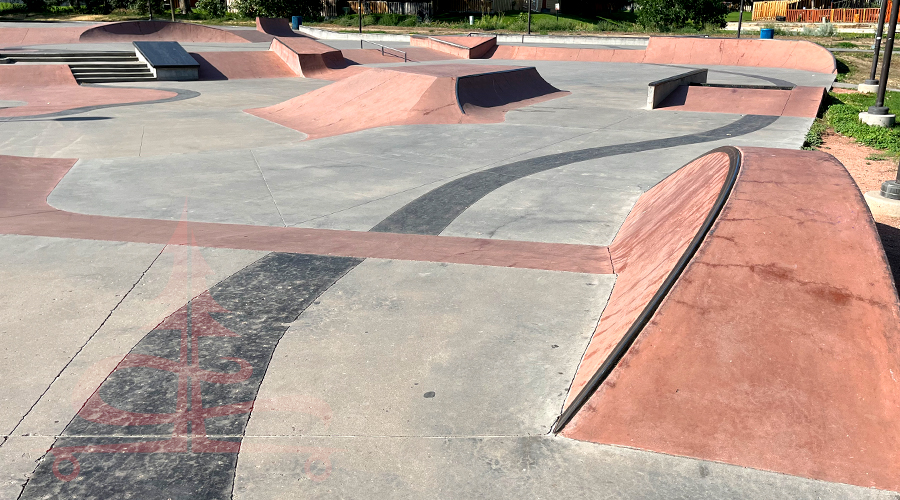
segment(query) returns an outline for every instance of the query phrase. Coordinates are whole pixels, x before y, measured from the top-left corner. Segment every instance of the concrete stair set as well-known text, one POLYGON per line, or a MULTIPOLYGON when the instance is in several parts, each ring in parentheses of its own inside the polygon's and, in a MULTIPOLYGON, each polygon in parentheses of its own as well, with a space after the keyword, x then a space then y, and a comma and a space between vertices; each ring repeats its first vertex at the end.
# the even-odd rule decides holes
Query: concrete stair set
POLYGON ((111 51, 107 52, 69 52, 47 53, 1 53, 2 57, 18 62, 25 62, 55 64, 67 64, 76 80, 79 84, 88 83, 100 83, 154 81, 156 78, 147 63, 139 60, 133 51, 111 51))

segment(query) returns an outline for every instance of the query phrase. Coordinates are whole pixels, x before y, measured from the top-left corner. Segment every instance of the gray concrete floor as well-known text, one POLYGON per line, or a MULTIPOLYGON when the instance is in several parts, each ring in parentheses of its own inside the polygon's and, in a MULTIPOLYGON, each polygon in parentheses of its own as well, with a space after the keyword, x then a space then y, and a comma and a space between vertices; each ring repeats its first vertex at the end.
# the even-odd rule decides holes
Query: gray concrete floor
MULTIPOLYGON (((276 347, 257 401, 311 401, 332 415, 326 422, 312 411, 258 407, 249 419, 233 482, 233 498, 533 498, 556 497, 647 498, 893 498, 890 493, 632 449, 577 442, 549 435, 573 374, 614 283, 613 276, 370 259, 352 268, 293 321, 276 347)), ((516 65, 535 65, 547 81, 572 95, 510 112, 502 124, 393 126, 317 140, 242 112, 248 108, 268 106, 329 84, 325 81, 297 79, 118 84, 123 87, 176 88, 200 92, 199 97, 166 103, 99 109, 76 115, 89 120, 61 120, 51 117, 0 121, 0 155, 81 158, 47 199, 52 206, 72 212, 112 216, 366 231, 419 196, 454 179, 516 161, 537 161, 548 155, 632 143, 648 144, 647 148, 572 163, 511 182, 480 199, 442 231, 441 235, 603 245, 610 243, 638 196, 688 161, 720 145, 799 148, 812 119, 783 117, 746 135, 700 143, 687 141, 656 147, 653 141, 701 133, 738 122, 741 115, 643 110, 647 82, 685 71, 680 66, 510 61, 516 65)), ((185 304, 187 298, 229 277, 263 256, 261 252, 203 249, 203 283, 183 294, 167 295, 181 247, 0 235, 0 330, 4 392, 0 409, 0 498, 16 498, 39 460, 112 366, 163 318, 185 304)), ((827 86, 834 77, 781 69, 714 67, 710 82, 757 84, 776 81, 827 86)), ((464 61, 469 64, 502 64, 498 61, 464 61)))

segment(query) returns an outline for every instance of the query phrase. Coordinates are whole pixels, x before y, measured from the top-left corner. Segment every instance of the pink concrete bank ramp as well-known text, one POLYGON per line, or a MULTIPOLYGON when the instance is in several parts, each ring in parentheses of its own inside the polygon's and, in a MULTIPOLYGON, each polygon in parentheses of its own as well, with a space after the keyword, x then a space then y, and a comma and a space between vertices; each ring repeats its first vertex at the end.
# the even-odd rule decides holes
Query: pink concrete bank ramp
POLYGON ((424 47, 432 50, 449 54, 457 58, 466 59, 474 59, 483 57, 497 46, 496 37, 476 36, 416 36, 414 35, 410 37, 410 44, 415 47, 424 47))
POLYGON ((414 67, 373 68, 309 93, 270 107, 245 110, 249 113, 308 134, 309 138, 327 137, 383 126, 421 124, 490 123, 502 122, 506 111, 567 95, 545 81, 533 67, 451 65, 430 65, 414 67))
POLYGON ((732 88, 697 86, 682 86, 672 92, 657 108, 678 111, 689 111, 781 116, 816 118, 826 89, 819 87, 796 87, 791 90, 747 88, 732 88))
POLYGON ((86 29, 79 37, 80 42, 88 43, 109 42, 124 42, 137 40, 206 43, 249 43, 248 40, 231 31, 207 26, 188 23, 161 21, 126 21, 106 24, 86 29))
POLYGON ((618 281, 573 385, 573 394, 587 385, 586 399, 572 397, 558 427, 566 437, 716 461, 822 480, 893 490, 900 490, 900 372, 900 306, 875 225, 860 194, 846 170, 832 156, 818 152, 748 148, 726 148, 687 165, 641 197, 609 249, 618 281), (592 377, 621 340, 641 310, 650 314, 603 380, 592 377), (669 288, 654 309, 644 310, 649 296, 668 284, 669 288), (674 266, 684 269, 671 282, 667 277, 674 266), (705 232, 700 223, 706 216, 710 228, 705 232), (688 243, 699 227, 696 243, 688 243))
POLYGON ((294 32, 291 28, 289 19, 283 18, 278 18, 256 17, 256 30, 260 32, 280 37, 298 37, 302 36, 294 32))
POLYGON ((312 39, 303 37, 295 38, 276 38, 272 40, 269 50, 274 53, 298 76, 331 80, 339 80, 359 73, 364 68, 350 67, 351 62, 344 59, 342 52, 312 39))
POLYGON ((71 72, 66 65, 0 65, 0 99, 27 102, 22 106, 0 109, 0 117, 8 117, 42 115, 79 108, 115 104, 144 102, 171 98, 178 95, 174 92, 150 89, 83 87, 77 84, 71 72))
POLYGON ((814 43, 802 41, 738 39, 725 39, 682 37, 651 37, 645 50, 626 50, 509 46, 498 46, 484 56, 493 59, 581 61, 586 62, 613 62, 659 64, 679 64, 763 67, 781 67, 830 74, 836 74, 835 60, 828 50, 814 43))
POLYGON ((248 43, 252 41, 269 41, 273 36, 248 30, 233 31, 185 22, 151 21, 125 21, 85 27, 45 28, 0 28, 0 47, 11 47, 48 44, 100 43, 107 42, 127 42, 140 40, 153 41, 168 41, 206 43, 248 43))

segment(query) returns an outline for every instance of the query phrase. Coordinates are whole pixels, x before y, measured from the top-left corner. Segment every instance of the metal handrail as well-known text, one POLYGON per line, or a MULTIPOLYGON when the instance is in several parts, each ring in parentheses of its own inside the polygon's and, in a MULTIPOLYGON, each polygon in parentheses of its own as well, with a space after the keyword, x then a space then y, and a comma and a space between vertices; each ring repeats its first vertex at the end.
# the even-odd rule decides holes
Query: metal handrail
POLYGON ((407 52, 391 47, 386 46, 373 42, 366 40, 360 39, 360 48, 363 49, 363 43, 369 43, 381 47, 381 52, 383 57, 385 55, 384 51, 387 49, 395 51, 403 54, 405 64, 407 61, 408 63, 407 52))

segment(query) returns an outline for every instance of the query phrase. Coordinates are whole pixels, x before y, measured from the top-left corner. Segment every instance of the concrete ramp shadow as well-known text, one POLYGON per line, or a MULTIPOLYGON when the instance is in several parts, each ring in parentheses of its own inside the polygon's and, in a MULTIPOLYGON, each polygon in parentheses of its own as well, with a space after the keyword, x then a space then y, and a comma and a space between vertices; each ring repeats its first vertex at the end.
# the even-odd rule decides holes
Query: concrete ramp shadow
POLYGON ((252 114, 308 134, 310 138, 328 137, 382 126, 417 124, 488 123, 502 122, 506 111, 567 95, 544 80, 534 67, 450 65, 430 65, 408 68, 372 68, 317 90, 271 107, 245 110, 252 114))
POLYGON ((553 430, 573 439, 644 449, 822 480, 890 490, 900 489, 896 466, 900 459, 900 306, 878 232, 859 190, 843 166, 831 156, 821 152, 749 148, 720 148, 690 163, 641 196, 609 248, 617 282, 573 382, 566 408, 553 430))

